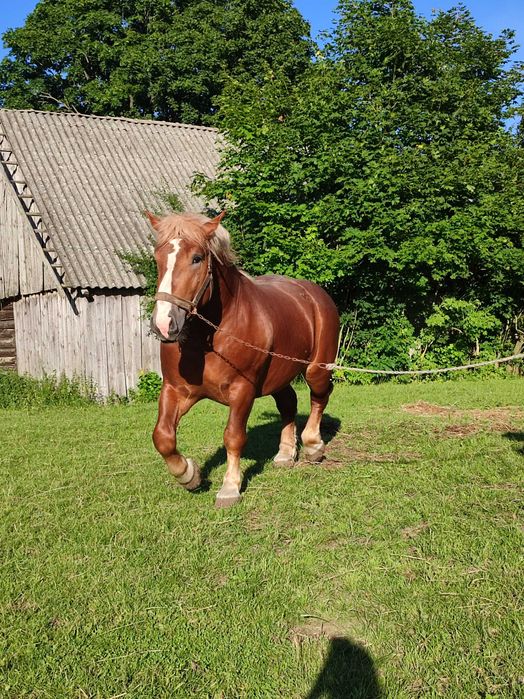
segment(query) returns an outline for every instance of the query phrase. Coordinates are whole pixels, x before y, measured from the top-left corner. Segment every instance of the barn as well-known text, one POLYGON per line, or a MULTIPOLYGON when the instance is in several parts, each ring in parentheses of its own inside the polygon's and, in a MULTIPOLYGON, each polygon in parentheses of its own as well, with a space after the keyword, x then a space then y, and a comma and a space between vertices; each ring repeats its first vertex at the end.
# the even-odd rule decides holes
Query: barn
POLYGON ((135 385, 140 371, 159 370, 158 343, 148 332, 141 302, 144 280, 131 271, 120 255, 148 245, 151 232, 143 213, 144 209, 163 210, 166 193, 175 194, 186 210, 201 210, 203 204, 189 189, 196 172, 213 177, 218 163, 217 134, 216 129, 180 124, 53 112, 0 109, 0 366, 38 377, 49 373, 92 379, 100 395, 126 395, 135 385))

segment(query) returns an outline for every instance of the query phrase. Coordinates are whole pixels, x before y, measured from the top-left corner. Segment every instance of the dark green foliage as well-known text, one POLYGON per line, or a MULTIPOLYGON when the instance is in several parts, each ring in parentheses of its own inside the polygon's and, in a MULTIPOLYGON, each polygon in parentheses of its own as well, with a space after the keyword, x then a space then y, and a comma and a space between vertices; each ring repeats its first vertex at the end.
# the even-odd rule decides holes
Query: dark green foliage
POLYGON ((506 119, 521 109, 522 66, 508 67, 515 47, 511 31, 495 39, 478 28, 465 7, 439 13, 431 21, 417 16, 410 2, 341 1, 339 24, 309 70, 296 82, 281 73, 268 75, 263 84, 237 82, 221 96, 222 126, 231 145, 224 154, 220 179, 204 188, 208 196, 217 196, 230 210, 228 224, 246 269, 256 274, 268 271, 309 278, 326 286, 343 312, 356 317, 351 358, 363 366, 402 368, 433 366, 435 362, 463 362, 475 355, 488 356, 514 347, 519 331, 517 319, 524 309, 524 152, 516 135, 506 128, 506 119), (453 347, 447 355, 442 348, 453 347))
POLYGON ((141 373, 138 379, 137 388, 131 392, 131 399, 133 402, 144 403, 158 400, 162 383, 162 379, 155 371, 141 373))
MULTIPOLYGON (((157 191, 156 194, 161 203, 168 207, 169 212, 181 212, 185 209, 179 196, 174 192, 166 188, 164 188, 157 191)), ((155 212, 161 214, 161 211, 155 212)))
POLYGON ((63 375, 58 378, 53 374, 40 379, 17 374, 13 371, 0 371, 0 408, 24 408, 58 406, 87 405, 96 401, 96 388, 88 382, 81 380, 70 380, 63 375))
POLYGON ((212 123, 216 110, 215 100, 231 75, 241 81, 252 79, 262 81, 264 73, 283 69, 292 79, 306 67, 310 55, 309 27, 289 0, 190 0, 175 3, 170 0, 40 0, 22 28, 7 30, 2 39, 11 52, 0 65, 0 106, 13 108, 64 109, 96 114, 151 118, 192 123, 212 123))
POLYGON ((153 242, 151 242, 151 248, 142 248, 132 252, 123 252, 119 254, 120 258, 124 261, 135 274, 140 275, 144 278, 144 284, 143 288, 144 292, 143 306, 146 316, 150 316, 152 312, 154 304, 154 297, 156 292, 157 278, 157 271, 156 262, 152 252, 153 242))
MULTIPOLYGON (((493 359, 511 349, 497 333, 500 329, 500 322, 470 302, 447 299, 426 319, 426 325, 417 335, 405 309, 400 306, 391 309, 390 314, 384 317, 373 315, 373 309, 356 302, 354 314, 342 314, 342 329, 338 363, 347 367, 362 367, 380 370, 432 369, 456 366, 493 359)), ((438 381, 468 378, 473 379, 489 375, 508 376, 508 365, 493 365, 470 371, 453 372, 417 377, 416 381, 438 381)), ((336 370, 335 380, 359 384, 367 384, 386 380, 384 376, 336 370)), ((413 379, 407 376, 396 376, 392 381, 404 383, 413 379)), ((519 360, 512 365, 516 374, 522 364, 519 360)))

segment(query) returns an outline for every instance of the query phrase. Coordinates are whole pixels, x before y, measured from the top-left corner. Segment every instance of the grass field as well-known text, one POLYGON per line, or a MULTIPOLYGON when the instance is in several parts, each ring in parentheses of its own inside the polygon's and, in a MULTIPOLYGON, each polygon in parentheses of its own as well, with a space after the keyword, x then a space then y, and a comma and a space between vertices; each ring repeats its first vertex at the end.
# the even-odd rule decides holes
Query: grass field
MULTIPOLYGON (((32 411, 1 410, 0 563, 0 698, 70 698, 293 698, 524 697, 523 544, 524 382, 518 379, 336 388, 327 413, 328 459, 321 465, 298 464, 293 470, 276 469, 270 463, 278 441, 278 423, 271 398, 258 401, 252 415, 245 459, 247 488, 243 502, 231 510, 214 510, 214 496, 225 470, 221 445, 226 409, 208 402, 197 405, 184 420, 179 433, 181 450, 204 464, 210 487, 192 495, 173 485, 150 441, 156 405, 61 408, 32 411)), ((307 392, 299 395, 302 422, 307 411, 307 392)))

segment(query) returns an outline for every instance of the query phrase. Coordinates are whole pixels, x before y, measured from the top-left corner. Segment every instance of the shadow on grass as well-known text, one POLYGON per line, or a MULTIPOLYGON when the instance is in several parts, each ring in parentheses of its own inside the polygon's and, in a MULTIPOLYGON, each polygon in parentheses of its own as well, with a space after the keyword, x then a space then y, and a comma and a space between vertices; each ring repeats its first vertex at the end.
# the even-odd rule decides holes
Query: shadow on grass
MULTIPOLYGON (((263 419, 269 418, 268 422, 248 428, 247 443, 241 458, 255 462, 245 470, 241 490, 245 490, 252 479, 263 472, 265 466, 277 453, 280 439, 281 423, 280 418, 277 414, 268 411, 262 414, 263 419)), ((208 490, 210 486, 209 479, 212 471, 226 462, 226 450, 222 445, 204 464, 202 470, 203 483, 201 489, 208 490)), ((322 438, 327 445, 337 433, 340 427, 340 420, 324 413, 321 428, 322 438)), ((297 422, 298 434, 300 434, 306 423, 308 415, 297 415, 297 422)))
POLYGON ((522 455, 524 455, 524 432, 509 432, 502 434, 505 438, 516 443, 515 446, 516 451, 522 455))
POLYGON ((372 658, 363 647, 344 637, 331 639, 328 653, 323 667, 313 687, 304 699, 378 699, 382 696, 379 681, 372 658))

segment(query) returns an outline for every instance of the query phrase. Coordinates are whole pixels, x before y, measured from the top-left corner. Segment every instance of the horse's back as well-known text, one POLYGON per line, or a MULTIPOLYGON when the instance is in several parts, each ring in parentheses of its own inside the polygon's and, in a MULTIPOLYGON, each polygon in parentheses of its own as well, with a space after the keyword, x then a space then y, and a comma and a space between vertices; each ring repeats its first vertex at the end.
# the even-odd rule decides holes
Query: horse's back
POLYGON ((297 299, 304 298, 314 299, 318 303, 332 307, 336 312, 336 307, 333 301, 327 292, 316 284, 307 280, 296 279, 280 275, 265 275, 251 278, 255 285, 266 293, 274 292, 276 294, 285 293, 297 299))
POLYGON ((314 361, 332 362, 337 352, 339 329, 339 314, 331 297, 319 286, 306 280, 298 280, 276 275, 267 275, 253 279, 259 300, 263 308, 263 315, 270 320, 274 330, 275 347, 280 347, 279 351, 288 354, 298 351, 301 358, 306 355, 314 361))
POLYGON ((307 280, 295 279, 279 275, 265 275, 251 279, 264 298, 277 305, 272 307, 281 313, 286 311, 286 298, 291 308, 296 307, 307 309, 311 306, 323 314, 336 320, 338 333, 338 312, 335 304, 327 292, 316 284, 307 280))

